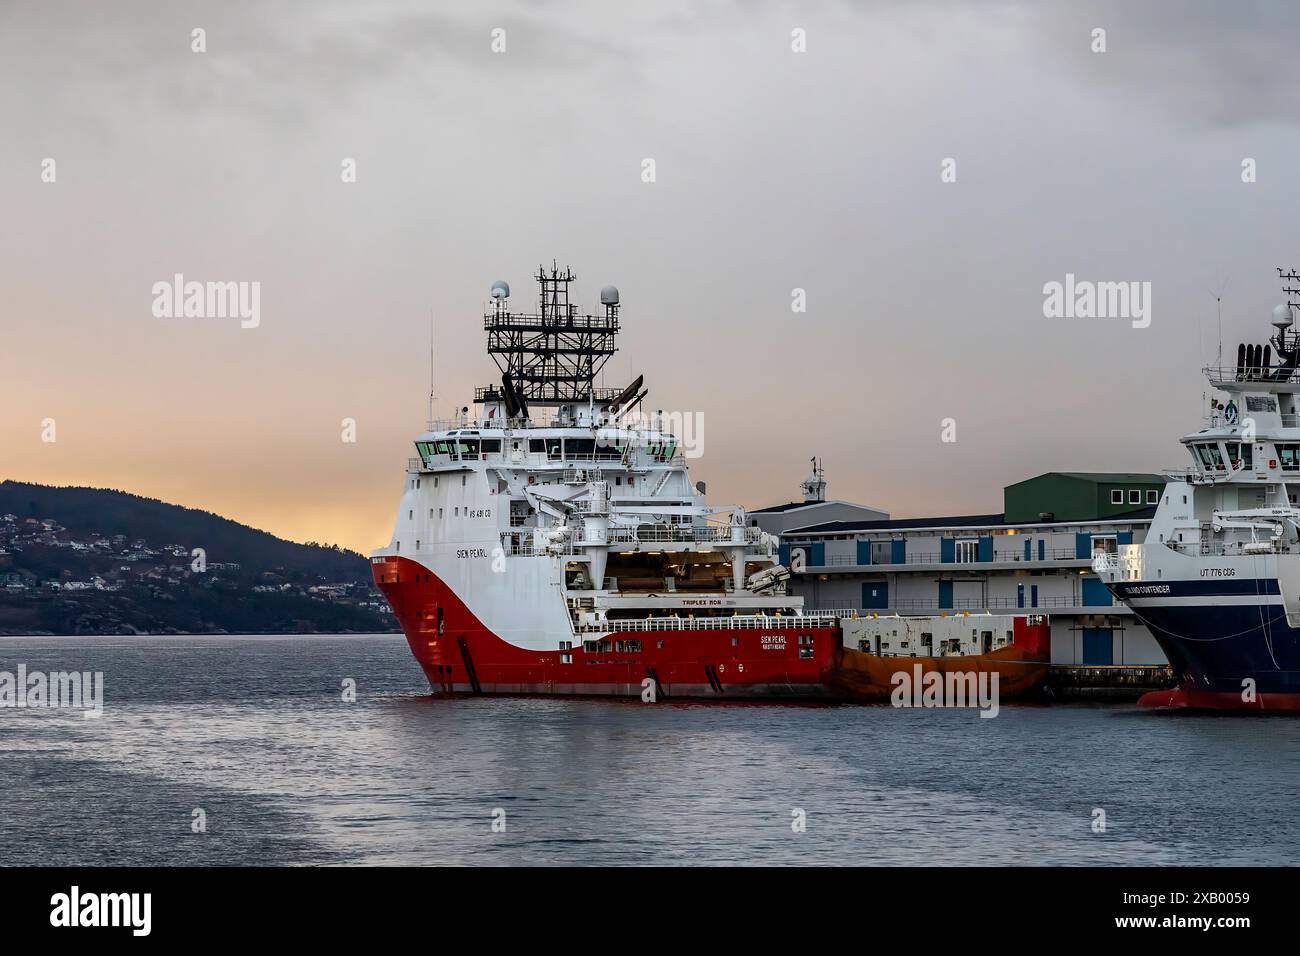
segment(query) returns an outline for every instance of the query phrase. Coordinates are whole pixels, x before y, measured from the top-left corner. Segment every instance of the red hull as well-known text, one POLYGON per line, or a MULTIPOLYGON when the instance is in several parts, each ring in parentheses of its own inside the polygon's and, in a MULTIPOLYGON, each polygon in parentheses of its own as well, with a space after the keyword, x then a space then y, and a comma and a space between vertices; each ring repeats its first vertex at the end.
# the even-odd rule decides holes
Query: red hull
POLYGON ((609 650, 586 651, 580 642, 570 651, 536 651, 514 646, 492 633, 436 575, 407 558, 390 557, 371 564, 375 580, 391 604, 415 656, 436 693, 537 694, 642 696, 648 680, 658 697, 690 697, 736 699, 763 697, 811 699, 839 696, 827 679, 839 646, 839 631, 834 625, 817 628, 778 626, 760 629, 688 629, 632 631, 589 635, 609 644, 609 650), (640 641, 640 650, 618 649, 619 643, 640 641))
POLYGON ((1243 701, 1240 694, 1227 692, 1217 692, 1178 688, 1147 692, 1138 701, 1139 707, 1247 712, 1284 713, 1300 713, 1300 694, 1259 694, 1256 701, 1250 703, 1243 701))

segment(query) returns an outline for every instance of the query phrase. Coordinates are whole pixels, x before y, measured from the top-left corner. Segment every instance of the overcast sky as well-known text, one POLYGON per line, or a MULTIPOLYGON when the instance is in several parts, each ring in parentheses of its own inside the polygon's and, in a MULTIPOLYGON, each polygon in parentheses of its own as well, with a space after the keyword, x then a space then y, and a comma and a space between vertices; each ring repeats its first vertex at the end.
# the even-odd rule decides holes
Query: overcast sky
POLYGON ((410 442, 426 417, 429 314, 437 315, 439 411, 449 413, 496 376, 484 347, 480 310, 493 280, 509 280, 517 307, 531 302, 538 262, 571 264, 585 306, 610 282, 622 289, 624 332, 606 384, 646 374, 649 406, 704 415, 704 457, 692 465, 714 502, 759 507, 793 498, 812 454, 825 458, 830 494, 908 516, 1000 511, 1003 485, 1048 470, 1147 470, 1183 464, 1178 438, 1202 425, 1202 366, 1218 351, 1214 293, 1222 289, 1225 355, 1242 339, 1262 342, 1280 292, 1275 266, 1299 266, 1300 80, 1293 65, 1300 9, 1295 3, 644 3, 0 2, 0 478, 118 488, 217 512, 288 537, 370 549, 388 540, 410 442), (1044 318, 1043 286, 1070 273, 1087 280, 1151 282, 1151 321, 1044 318), (152 286, 178 273, 193 281, 259 281, 262 322, 154 317, 152 286), (357 443, 340 441, 341 419, 357 420, 357 443), (806 289, 807 312, 791 312, 792 289, 806 289), (942 419, 955 418, 957 442, 941 442, 942 419), (940 181, 944 158, 956 159, 956 182, 940 181), (342 182, 343 159, 356 160, 356 183, 342 182), (806 30, 806 53, 791 51, 794 29, 806 30), (206 31, 206 53, 192 52, 193 29, 206 31), (642 182, 643 159, 655 159, 656 182, 642 182), (1257 182, 1242 182, 1243 159, 1254 159, 1257 182), (1094 28, 1105 29, 1106 52, 1092 52, 1094 28), (56 421, 56 442, 41 441, 44 419, 56 421))

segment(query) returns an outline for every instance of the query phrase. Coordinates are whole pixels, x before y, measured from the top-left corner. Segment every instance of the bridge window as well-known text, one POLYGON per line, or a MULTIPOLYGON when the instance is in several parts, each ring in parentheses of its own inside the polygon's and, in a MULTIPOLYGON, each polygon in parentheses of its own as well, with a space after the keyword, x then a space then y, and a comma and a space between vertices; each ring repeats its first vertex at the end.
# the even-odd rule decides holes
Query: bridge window
POLYGON ((569 438, 564 441, 565 457, 572 459, 585 460, 590 459, 594 456, 595 448, 595 440, 586 438, 569 438))
POLYGON ((1111 493, 1111 503, 1116 505, 1123 504, 1124 500, 1124 494, 1122 489, 1113 489, 1111 493))
POLYGON ((529 440, 529 449, 530 453, 543 453, 545 450, 545 441, 542 439, 534 438, 529 440))
POLYGON ((465 460, 471 460, 476 459, 479 453, 479 441, 475 439, 466 440, 462 439, 452 443, 453 458, 458 457, 465 460))
POLYGON ((481 451, 485 454, 501 452, 501 439, 483 439, 481 445, 481 451))
POLYGON ((1159 499, 1159 491, 1149 489, 1146 493, 1146 503, 1149 505, 1157 504, 1159 499))
POLYGON ((1208 471, 1224 470, 1223 458, 1216 442, 1207 444, 1198 444, 1193 446, 1196 450, 1203 468, 1208 471))
POLYGON ((1128 496, 1128 504, 1141 504, 1141 492, 1137 489, 1130 489, 1128 496))
POLYGON ((554 437, 545 439, 547 456, 549 460, 559 460, 562 456, 562 439, 558 437, 554 437))
POLYGON ((1279 443, 1276 447, 1281 469, 1285 471, 1295 471, 1300 470, 1300 444, 1292 443, 1279 443))

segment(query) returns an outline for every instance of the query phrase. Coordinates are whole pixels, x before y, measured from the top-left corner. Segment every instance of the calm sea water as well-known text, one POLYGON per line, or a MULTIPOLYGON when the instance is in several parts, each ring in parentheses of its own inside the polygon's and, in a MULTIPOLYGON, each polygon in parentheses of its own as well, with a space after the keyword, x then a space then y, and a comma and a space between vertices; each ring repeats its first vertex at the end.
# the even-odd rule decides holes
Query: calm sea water
POLYGON ((670 704, 532 699, 433 699, 401 637, 0 638, 0 669, 103 671, 107 707, 98 721, 67 712, 0 709, 0 858, 4 864, 714 864, 718 863, 973 864, 1281 864, 1300 858, 1300 816, 1290 811, 1300 786, 1300 719, 1144 714, 1129 706, 1004 707, 994 720, 955 710, 897 710, 887 707, 670 704), (1106 811, 1106 833, 1092 833, 1094 807, 1106 811), (206 833, 191 832, 196 808, 206 813, 206 833), (343 700, 344 680, 356 680, 356 702, 343 700), (806 830, 793 830, 794 811, 803 810, 806 830))

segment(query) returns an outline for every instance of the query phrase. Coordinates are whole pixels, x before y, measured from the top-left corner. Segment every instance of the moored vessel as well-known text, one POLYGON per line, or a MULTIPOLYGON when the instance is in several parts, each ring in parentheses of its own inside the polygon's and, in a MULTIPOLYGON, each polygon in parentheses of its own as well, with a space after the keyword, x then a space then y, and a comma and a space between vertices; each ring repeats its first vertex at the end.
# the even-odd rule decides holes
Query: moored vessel
POLYGON ((702 484, 691 484, 682 416, 644 413, 644 375, 620 389, 595 385, 621 331, 620 292, 610 285, 600 291, 601 310, 583 315, 569 300, 570 270, 539 268, 540 306, 535 314, 511 311, 509 284, 497 282, 482 321, 501 381, 481 388, 453 421, 430 422, 408 461, 395 529, 388 545, 371 554, 372 574, 397 615, 409 645, 435 693, 596 695, 705 698, 882 699, 878 692, 899 670, 998 672, 1003 697, 1026 692, 1042 681, 1048 657, 1045 619, 1022 615, 890 620, 808 608, 788 590, 789 570, 778 562, 778 543, 739 507, 707 505, 702 484), (917 630, 916 648, 885 630, 917 630))
MULTIPOLYGON (((919 617, 881 616, 841 619, 843 648, 828 676, 833 685, 856 699, 881 702, 899 697, 901 684, 921 685, 937 674, 934 687, 961 690, 964 704, 972 699, 970 685, 961 682, 996 676, 996 694, 1003 699, 1024 698, 1039 690, 1046 680, 1050 664, 1050 628, 1046 615, 1003 615, 960 613, 953 615, 919 617)), ((941 695, 940 703, 955 703, 941 695)))
POLYGON ((1113 593, 1147 625, 1167 656, 1180 685, 1173 690, 1150 692, 1139 701, 1141 705, 1216 710, 1300 711, 1300 509, 1296 508, 1300 482, 1300 336, 1293 330, 1300 274, 1278 270, 1289 300, 1273 309, 1274 333, 1266 344, 1240 344, 1235 366, 1204 368, 1208 382, 1219 393, 1210 398, 1203 428, 1181 439, 1191 458, 1192 467, 1171 473, 1143 545, 1120 545, 1115 554, 1098 555, 1093 568, 1113 593))
POLYGON ((535 314, 511 310, 509 284, 497 282, 482 321, 501 381, 476 390, 474 414, 467 405, 453 421, 433 422, 414 442, 419 456, 409 460, 396 526, 389 546, 372 553, 372 568, 435 692, 821 698, 831 693, 825 678, 838 646, 837 616, 804 611, 802 599, 787 593, 788 570, 778 564, 776 538, 749 524, 742 507, 711 507, 689 477, 685 447, 662 412, 644 413, 644 376, 619 389, 595 385, 621 328, 619 290, 609 285, 600 292, 601 310, 585 315, 568 299, 573 273, 554 266, 537 270, 541 306, 535 314))

